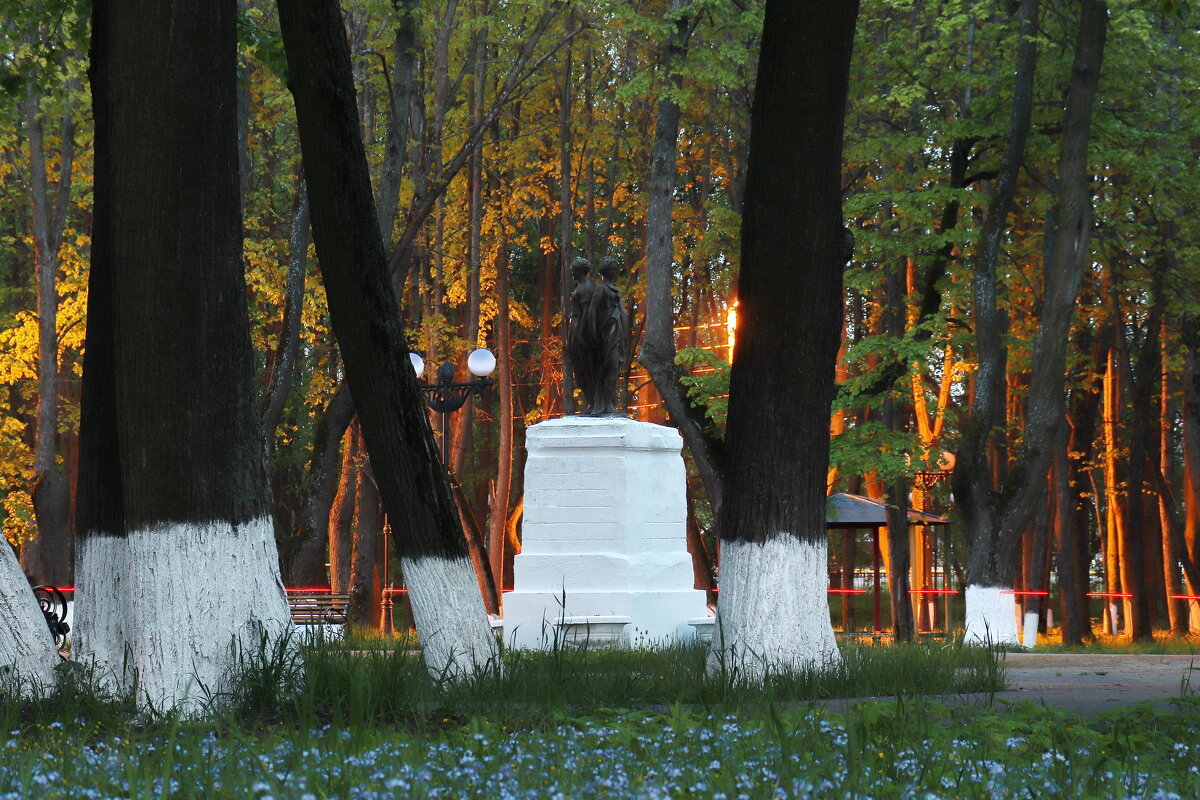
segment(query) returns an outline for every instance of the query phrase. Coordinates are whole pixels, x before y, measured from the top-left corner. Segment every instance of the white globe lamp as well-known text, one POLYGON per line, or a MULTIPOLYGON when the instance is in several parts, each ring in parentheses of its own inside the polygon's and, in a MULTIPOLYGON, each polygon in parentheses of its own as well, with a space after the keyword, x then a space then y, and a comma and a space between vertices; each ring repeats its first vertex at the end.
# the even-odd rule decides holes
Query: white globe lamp
POLYGON ((468 370, 475 376, 479 378, 484 378, 488 376, 495 370, 497 362, 494 354, 490 351, 486 349, 481 348, 473 351, 469 354, 467 362, 468 370))

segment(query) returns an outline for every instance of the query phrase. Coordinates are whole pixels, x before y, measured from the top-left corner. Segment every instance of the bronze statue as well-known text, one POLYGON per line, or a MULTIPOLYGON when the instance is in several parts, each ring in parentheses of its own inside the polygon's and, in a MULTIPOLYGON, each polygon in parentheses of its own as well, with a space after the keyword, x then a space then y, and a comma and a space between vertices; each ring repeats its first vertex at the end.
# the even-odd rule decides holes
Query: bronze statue
POLYGON ((617 385, 621 370, 625 365, 628 333, 621 293, 615 282, 620 267, 615 258, 607 257, 599 262, 600 281, 592 297, 590 309, 591 322, 595 332, 596 360, 596 392, 591 412, 595 417, 618 414, 617 397, 617 385))
POLYGON ((602 259, 599 265, 599 281, 593 280, 591 265, 586 259, 576 258, 572 265, 572 274, 578 284, 571 294, 568 315, 567 350, 570 356, 575 384, 584 393, 585 403, 582 414, 592 416, 618 415, 617 383, 624 364, 628 332, 620 290, 614 281, 619 271, 618 262, 612 258, 602 259))
POLYGON ((588 322, 588 310, 597 287, 590 277, 592 266, 585 258, 576 258, 572 265, 572 275, 578 284, 571 294, 568 319, 567 348, 571 363, 575 384, 584 394, 586 406, 582 413, 591 414, 595 392, 596 370, 593 341, 588 322))

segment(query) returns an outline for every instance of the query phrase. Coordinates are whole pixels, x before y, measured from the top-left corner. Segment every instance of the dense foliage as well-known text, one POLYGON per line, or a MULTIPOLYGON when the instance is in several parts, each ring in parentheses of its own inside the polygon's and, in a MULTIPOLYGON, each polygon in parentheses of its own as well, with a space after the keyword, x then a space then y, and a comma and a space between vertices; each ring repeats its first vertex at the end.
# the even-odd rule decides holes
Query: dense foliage
MULTIPOLYGON (((562 410, 561 303, 566 265, 574 255, 620 259, 636 355, 643 326, 647 187, 655 113, 664 96, 681 106, 674 202, 675 324, 693 398, 706 407, 712 435, 723 429, 750 104, 762 8, 758 2, 694 0, 673 12, 667 2, 542 3, 523 0, 344 0, 363 132, 412 346, 434 367, 483 345, 499 352, 501 389, 458 417, 452 461, 480 527, 496 517, 508 556, 517 548, 522 428, 562 410), (666 76, 660 64, 677 22, 688 30, 684 55, 666 76), (512 488, 493 485, 499 463, 516 464, 512 488), (498 433, 498 423, 516 425, 511 440, 498 433)), ((847 115, 845 206, 855 252, 846 276, 844 341, 830 488, 882 496, 883 481, 944 468, 972 396, 976 357, 970 285, 989 193, 996 177, 1012 102, 1017 25, 1012 6, 987 0, 870 0, 862 3, 847 115), (900 410, 889 426, 882 409, 889 399, 900 410)), ((1189 4, 1112 0, 1108 44, 1089 149, 1094 193, 1094 234, 1070 339, 1068 382, 1071 431, 1068 504, 1085 541, 1079 571, 1102 552, 1105 589, 1139 594, 1161 613, 1185 587, 1162 561, 1190 555, 1163 546, 1171 517, 1200 519, 1186 439, 1189 411, 1182 392, 1196 369, 1185 335, 1200 318, 1195 230, 1197 101, 1193 92, 1200 66, 1189 4), (1118 554, 1135 540, 1151 555, 1145 586, 1123 578, 1118 554)), ((0 186, 0 485, 7 539, 24 549, 35 539, 32 482, 48 469, 74 479, 90 217, 90 118, 86 88, 87 10, 80 2, 0 3, 0 186), (36 463, 39 426, 53 424, 54 464, 36 463), (50 271, 54 304, 39 303, 38 275, 50 271), (48 396, 57 414, 48 418, 38 403, 48 396), (38 373, 51 351, 55 369, 38 373), (55 324, 38 328, 49 307, 55 324)), ((343 374, 309 244, 292 229, 304 206, 294 115, 273 4, 244 2, 239 27, 244 255, 264 417, 269 419, 276 528, 285 569, 310 538, 320 464, 313 453, 343 374), (266 415, 278 390, 286 395, 277 418, 266 415), (295 371, 281 369, 289 349, 296 354, 295 371)), ((1063 0, 1041 3, 1032 127, 999 269, 1000 305, 1008 321, 1004 446, 994 454, 997 483, 1021 442, 1025 396, 1055 207, 1062 114, 1079 4, 1063 0)), ((379 502, 359 475, 362 458, 345 457, 332 477, 347 499, 328 534, 335 545, 351 536, 363 506, 379 502)), ((663 412, 645 374, 632 362, 622 386, 640 418, 662 420, 663 412)), ((1045 589, 1054 538, 1046 548, 1027 547, 1020 583, 1045 589)), ((690 491, 696 523, 711 543, 711 517, 699 479, 690 491)), ((949 506, 945 484, 912 502, 949 506)), ((1196 524, 1190 524, 1187 549, 1196 560, 1196 524)))

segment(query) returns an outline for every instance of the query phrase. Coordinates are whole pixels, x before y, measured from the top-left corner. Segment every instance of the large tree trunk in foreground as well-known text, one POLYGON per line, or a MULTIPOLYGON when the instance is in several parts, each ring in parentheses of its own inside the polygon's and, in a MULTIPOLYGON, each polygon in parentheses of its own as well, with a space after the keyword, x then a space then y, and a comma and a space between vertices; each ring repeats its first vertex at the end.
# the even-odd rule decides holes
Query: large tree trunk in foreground
POLYGON ((463 532, 408 358, 399 309, 389 284, 386 253, 379 232, 366 161, 357 121, 349 51, 336 1, 280 0, 279 9, 310 195, 313 236, 329 302, 330 312, 375 475, 392 527, 428 669, 436 676, 464 676, 496 656, 497 650, 466 548, 463 532))
POLYGON ((42 613, 12 549, 6 541, 0 541, 0 691, 13 691, 20 696, 36 696, 53 687, 55 676, 54 668, 59 660, 42 613))
POLYGON ((727 668, 746 680, 761 680, 771 672, 826 668, 841 661, 829 617, 825 512, 831 407, 834 394, 834 369, 841 328, 842 271, 848 256, 841 207, 840 170, 848 70, 858 4, 853 0, 837 0, 800 4, 768 0, 753 110, 748 175, 742 227, 741 314, 732 375, 727 433, 729 462, 721 514, 721 568, 718 625, 709 659, 710 669, 727 668), (790 367, 780 369, 781 351, 790 367))
POLYGON ((283 636, 292 628, 278 569, 256 404, 242 268, 235 108, 236 2, 136 2, 116 6, 99 2, 94 6, 91 63, 96 129, 96 202, 82 414, 77 559, 77 645, 82 661, 93 659, 110 685, 124 688, 132 677, 139 706, 199 712, 210 694, 227 690, 236 650, 254 649, 262 636, 283 636))

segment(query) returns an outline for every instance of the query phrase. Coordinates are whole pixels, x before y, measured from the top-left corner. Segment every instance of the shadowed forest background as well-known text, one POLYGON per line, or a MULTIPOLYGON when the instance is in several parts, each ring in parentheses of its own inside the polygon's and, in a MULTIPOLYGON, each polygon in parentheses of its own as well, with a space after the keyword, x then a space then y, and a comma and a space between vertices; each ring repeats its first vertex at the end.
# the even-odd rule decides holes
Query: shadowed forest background
MULTIPOLYGON (((720 499, 725 402, 736 319, 738 240, 762 6, 752 0, 620 3, 344 0, 363 136, 372 165, 376 205, 412 347, 426 358, 426 379, 446 360, 466 379, 466 352, 484 346, 498 354, 495 388, 451 418, 451 459, 478 568, 503 586, 519 543, 523 431, 526 426, 574 410, 573 386, 562 365, 563 307, 573 257, 619 259, 632 339, 621 391, 636 419, 679 424, 689 445, 689 536, 699 586, 711 588, 717 560, 713 505, 720 499)), ((1018 4, 970 0, 929 3, 864 0, 859 17, 846 120, 844 204, 854 250, 848 267, 829 490, 896 498, 955 517, 948 483, 919 479, 946 469, 972 427, 984 426, 987 482, 1000 498, 1018 475, 1035 340, 1063 190, 1058 171, 1081 3, 1040 3, 1028 135, 995 268, 1003 401, 989 420, 972 419, 981 327, 973 294, 987 218, 1016 104, 1018 4)), ((1156 627, 1188 632, 1187 597, 1200 593, 1200 266, 1197 262, 1197 31, 1183 8, 1164 2, 1112 2, 1096 104, 1086 140, 1093 206, 1090 243, 1067 343, 1065 433, 1056 440, 1041 499, 1016 549, 1015 586, 1034 592, 1057 587, 1063 617, 1088 636, 1087 590, 1126 595, 1110 612, 1137 637, 1156 627)), ((92 185, 86 6, 54 0, 30 5, 3 0, 0 17, 0 474, 5 534, 36 581, 69 585, 92 185)), ((383 515, 333 337, 308 231, 308 202, 274 3, 242 4, 238 109, 245 267, 277 538, 285 583, 373 595, 356 613, 377 620, 383 515)), ((953 584, 965 585, 967 547, 959 527, 951 530, 953 584)), ((863 557, 838 534, 830 546, 845 568, 863 557)), ((778 368, 789 370, 792 355, 781 347, 778 368)))

